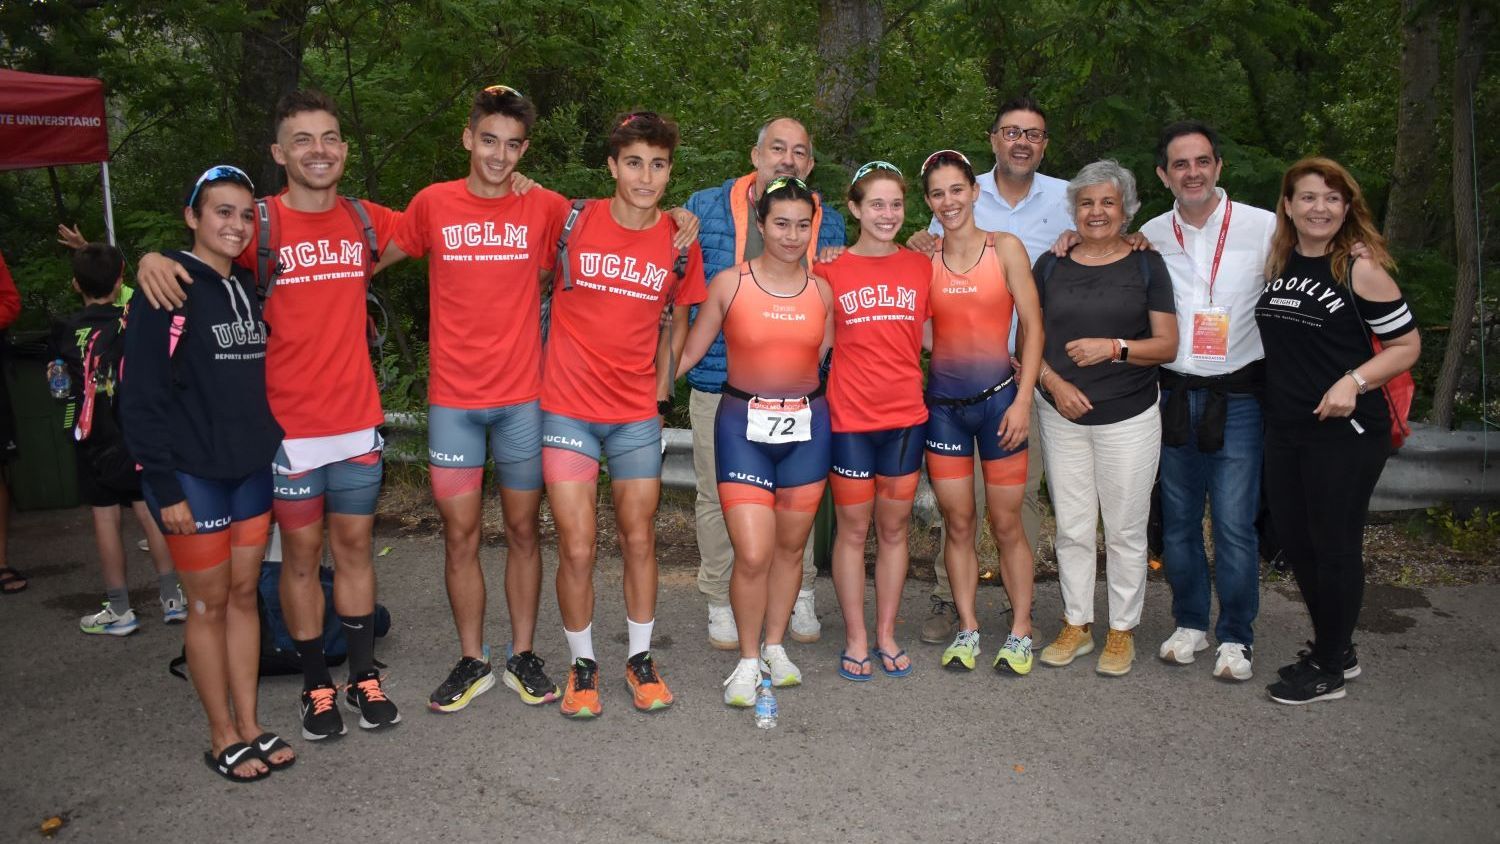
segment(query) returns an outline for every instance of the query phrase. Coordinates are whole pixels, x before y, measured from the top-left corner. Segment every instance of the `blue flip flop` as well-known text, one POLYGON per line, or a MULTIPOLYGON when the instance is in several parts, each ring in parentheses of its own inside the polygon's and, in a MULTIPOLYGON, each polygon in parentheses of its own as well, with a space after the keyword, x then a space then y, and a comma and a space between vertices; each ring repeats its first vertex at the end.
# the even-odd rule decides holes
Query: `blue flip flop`
POLYGON ((871 680, 873 675, 852 672, 845 668, 843 664, 848 663, 861 667, 870 665, 870 658, 858 660, 850 656, 845 651, 841 653, 838 671, 839 675, 847 680, 855 682, 867 682, 871 680))
POLYGON ((880 666, 883 673, 891 677, 903 677, 908 675, 913 671, 914 663, 909 661, 907 668, 892 670, 886 668, 887 661, 894 665, 902 657, 907 655, 904 649, 900 650, 894 655, 888 653, 879 648, 875 648, 871 653, 881 660, 880 666))

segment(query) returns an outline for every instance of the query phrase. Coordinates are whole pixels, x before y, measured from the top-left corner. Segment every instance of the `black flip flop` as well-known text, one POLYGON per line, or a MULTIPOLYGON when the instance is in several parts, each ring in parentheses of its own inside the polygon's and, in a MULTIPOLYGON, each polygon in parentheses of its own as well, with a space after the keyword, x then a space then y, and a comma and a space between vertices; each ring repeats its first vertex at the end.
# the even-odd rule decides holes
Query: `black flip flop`
POLYGON ((241 742, 237 742, 224 748, 216 758, 209 750, 204 752, 205 763, 218 774, 228 780, 238 783, 250 783, 267 778, 270 774, 269 769, 254 776, 246 777, 234 775, 234 768, 246 761, 260 758, 251 745, 241 742))
POLYGON ((279 750, 292 748, 289 744, 276 734, 271 732, 265 732, 251 742, 255 755, 265 763, 271 771, 279 771, 294 765, 298 757, 294 755, 290 760, 279 763, 273 763, 270 757, 279 750))
POLYGON ((29 578, 20 571, 9 566, 0 566, 0 594, 10 595, 25 591, 29 584, 29 578), (11 588, 12 585, 19 582, 20 586, 16 588, 11 588))

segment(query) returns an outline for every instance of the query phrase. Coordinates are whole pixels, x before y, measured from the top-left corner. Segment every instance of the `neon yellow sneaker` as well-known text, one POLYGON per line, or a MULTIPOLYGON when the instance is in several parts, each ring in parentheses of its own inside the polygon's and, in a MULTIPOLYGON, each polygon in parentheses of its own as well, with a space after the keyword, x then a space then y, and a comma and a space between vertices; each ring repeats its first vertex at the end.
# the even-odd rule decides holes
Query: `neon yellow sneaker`
POLYGON ((1026 675, 1030 673, 1033 664, 1032 641, 1030 636, 1020 637, 1010 634, 997 654, 993 663, 993 668, 998 672, 1009 672, 1019 675, 1026 675))
POLYGON ((945 650, 941 658, 942 667, 954 669, 974 670, 976 659, 981 653, 979 645, 980 636, 977 630, 960 630, 955 637, 952 644, 945 650))

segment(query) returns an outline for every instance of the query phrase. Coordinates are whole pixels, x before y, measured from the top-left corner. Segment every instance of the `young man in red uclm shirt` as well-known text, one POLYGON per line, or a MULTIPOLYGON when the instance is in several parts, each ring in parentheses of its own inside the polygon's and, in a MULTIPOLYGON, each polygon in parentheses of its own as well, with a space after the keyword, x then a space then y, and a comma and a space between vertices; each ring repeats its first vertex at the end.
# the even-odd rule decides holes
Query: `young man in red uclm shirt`
POLYGON ((506 660, 504 680, 528 705, 554 701, 560 693, 532 648, 542 577, 538 538, 542 488, 540 278, 555 262, 555 245, 571 204, 561 195, 535 186, 523 193, 512 189, 513 177, 537 114, 532 102, 510 87, 495 84, 476 94, 462 140, 471 158, 467 178, 430 185, 412 198, 385 259, 428 256, 430 310, 429 465, 433 494, 445 525, 447 590, 461 646, 461 658, 429 700, 434 711, 457 712, 495 683, 483 642, 486 589, 479 558, 483 474, 488 443, 500 489, 507 547, 505 586, 514 653, 506 660))
POLYGON ((599 681, 592 637, 597 485, 600 458, 607 458, 623 565, 629 646, 625 675, 637 709, 650 710, 668 707, 674 699, 659 675, 650 652, 657 591, 654 519, 660 495, 661 411, 671 403, 672 359, 679 356, 686 340, 687 308, 706 299, 701 253, 695 239, 680 265, 676 223, 657 208, 669 181, 678 134, 676 125, 650 112, 635 112, 617 121, 610 135, 608 164, 617 186, 612 198, 590 201, 581 212, 568 241, 567 266, 557 268, 542 389, 543 474, 559 537, 558 599, 572 661, 561 708, 564 715, 583 718, 600 714, 599 681), (668 307, 672 318, 671 353, 659 351, 659 321, 668 307))
MULTIPOLYGON (((346 701, 366 730, 398 724, 400 711, 385 694, 373 658, 375 580, 371 549, 375 507, 383 472, 381 426, 384 415, 366 343, 366 290, 374 266, 362 220, 353 206, 337 194, 349 149, 341 134, 335 102, 320 92, 297 90, 278 103, 272 156, 285 170, 288 188, 267 200, 276 278, 263 310, 271 331, 267 351, 267 389, 271 410, 287 434, 274 461, 274 517, 281 531, 284 558, 279 591, 285 619, 300 655, 305 679, 301 702, 304 738, 314 741, 346 733, 323 650, 324 598, 319 576, 325 517, 337 571, 333 598, 349 644, 349 684, 346 701)), ((140 260, 140 288, 154 306, 179 307, 184 299, 175 263, 154 254, 140 260)), ((401 215, 374 203, 362 202, 381 250, 396 231, 401 215)), ((259 230, 237 262, 256 268, 259 230)))

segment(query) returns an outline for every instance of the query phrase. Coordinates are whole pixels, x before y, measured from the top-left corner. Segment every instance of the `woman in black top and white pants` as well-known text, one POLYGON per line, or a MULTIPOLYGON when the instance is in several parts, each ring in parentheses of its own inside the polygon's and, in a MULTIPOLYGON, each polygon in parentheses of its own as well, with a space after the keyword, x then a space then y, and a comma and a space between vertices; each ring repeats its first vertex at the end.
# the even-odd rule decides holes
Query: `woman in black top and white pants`
POLYGON ((1257 307, 1256 318, 1266 352, 1265 443, 1265 485, 1275 531, 1295 574, 1314 627, 1312 646, 1297 663, 1282 668, 1268 692, 1277 703, 1298 704, 1344 697, 1344 680, 1360 673, 1351 642, 1362 600, 1364 579, 1362 544, 1369 500, 1390 451, 1390 411, 1380 387, 1415 364, 1421 345, 1414 319, 1389 271, 1395 267, 1356 182, 1342 166, 1326 158, 1308 158, 1293 165, 1283 177, 1278 220, 1267 269, 1268 282, 1257 307), (1350 250, 1362 241, 1368 255, 1354 260, 1350 250), (1379 354, 1372 352, 1371 335, 1385 346, 1379 354))

